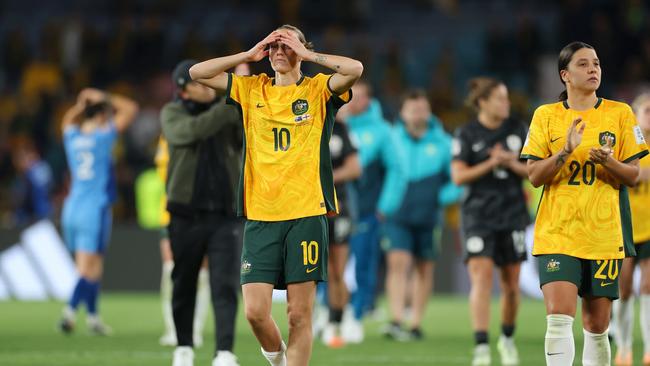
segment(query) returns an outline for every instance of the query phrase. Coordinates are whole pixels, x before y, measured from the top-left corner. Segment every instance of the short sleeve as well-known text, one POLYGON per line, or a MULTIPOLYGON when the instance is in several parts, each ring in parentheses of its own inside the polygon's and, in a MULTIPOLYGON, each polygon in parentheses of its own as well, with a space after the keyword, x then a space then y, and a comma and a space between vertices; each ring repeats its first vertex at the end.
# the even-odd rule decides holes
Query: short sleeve
POLYGON ((615 140, 614 149, 617 153, 618 160, 622 161, 625 163, 641 158, 648 154, 648 148, 642 131, 639 125, 637 124, 636 119, 630 107, 626 106, 625 110, 621 115, 621 119, 620 124, 621 128, 620 137, 620 145, 615 140), (617 144, 620 146, 616 149, 617 144))
POLYGON ((228 81, 226 91, 226 103, 233 105, 238 105, 242 106, 246 104, 250 94, 251 87, 260 77, 259 75, 247 76, 240 76, 232 73, 228 73, 228 81))
POLYGON ((544 112, 540 106, 535 112, 522 149, 521 154, 521 159, 542 160, 547 158, 551 155, 551 151, 549 147, 547 126, 548 126, 547 119, 544 112))
POLYGON ((352 90, 350 89, 340 94, 335 93, 331 88, 329 83, 331 78, 334 75, 316 74, 315 78, 318 82, 322 84, 323 91, 328 99, 332 98, 331 99, 335 106, 339 108, 350 101, 352 97, 352 90))
POLYGON ((456 130, 453 137, 451 141, 451 154, 452 160, 459 160, 467 163, 471 163, 471 156, 472 152, 471 147, 471 142, 464 132, 464 129, 461 127, 456 130))

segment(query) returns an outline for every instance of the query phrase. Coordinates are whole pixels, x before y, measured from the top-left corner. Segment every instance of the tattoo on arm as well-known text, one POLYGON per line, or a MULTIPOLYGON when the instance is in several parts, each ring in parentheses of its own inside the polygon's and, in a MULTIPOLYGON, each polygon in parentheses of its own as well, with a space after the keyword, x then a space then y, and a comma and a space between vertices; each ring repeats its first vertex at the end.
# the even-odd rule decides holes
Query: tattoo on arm
POLYGON ((322 55, 318 54, 315 59, 315 62, 320 63, 326 62, 327 61, 327 57, 326 57, 322 55))
POLYGON ((557 160, 556 161, 556 167, 558 167, 562 166, 566 162, 566 158, 569 154, 563 150, 562 150, 558 156, 557 160))

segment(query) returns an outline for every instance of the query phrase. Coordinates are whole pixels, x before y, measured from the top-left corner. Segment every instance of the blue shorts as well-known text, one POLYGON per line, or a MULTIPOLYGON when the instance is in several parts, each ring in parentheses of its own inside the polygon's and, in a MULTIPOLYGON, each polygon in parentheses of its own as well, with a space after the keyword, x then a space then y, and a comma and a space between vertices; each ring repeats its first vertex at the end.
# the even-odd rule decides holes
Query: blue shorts
POLYGON ((438 256, 438 250, 435 245, 434 240, 434 228, 430 226, 419 226, 407 225, 388 220, 384 225, 383 229, 382 248, 386 251, 401 250, 409 252, 416 258, 422 260, 435 261, 438 256))
POLYGON ((109 243, 112 223, 112 212, 110 204, 102 207, 97 207, 78 209, 69 206, 65 206, 63 211, 62 224, 64 239, 68 248, 73 252, 81 251, 83 252, 103 254, 106 250, 109 243))

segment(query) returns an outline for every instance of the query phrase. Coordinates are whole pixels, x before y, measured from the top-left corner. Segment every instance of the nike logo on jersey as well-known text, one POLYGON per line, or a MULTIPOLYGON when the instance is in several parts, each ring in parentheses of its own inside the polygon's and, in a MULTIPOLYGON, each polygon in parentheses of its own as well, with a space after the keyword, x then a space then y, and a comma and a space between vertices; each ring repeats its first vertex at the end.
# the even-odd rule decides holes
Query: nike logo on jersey
POLYGON ((306 268, 306 272, 307 274, 311 273, 317 269, 319 267, 313 267, 315 268, 307 269, 306 268))
POLYGON ((562 138, 563 137, 559 137, 555 138, 551 138, 551 143, 552 143, 562 138))
POLYGON ((605 287, 614 283, 615 282, 603 282, 605 281, 601 282, 601 287, 605 287))
POLYGON ((552 353, 548 352, 547 351, 547 356, 551 356, 563 354, 563 352, 552 353))
POLYGON ((264 104, 258 102, 256 105, 256 108, 260 108, 264 107, 264 104))

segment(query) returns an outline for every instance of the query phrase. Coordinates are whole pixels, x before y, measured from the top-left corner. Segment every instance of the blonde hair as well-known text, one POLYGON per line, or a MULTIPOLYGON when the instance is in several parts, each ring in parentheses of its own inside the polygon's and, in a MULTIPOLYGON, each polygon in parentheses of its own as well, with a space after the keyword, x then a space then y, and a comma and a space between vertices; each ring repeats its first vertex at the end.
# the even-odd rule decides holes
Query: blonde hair
POLYGON ((478 112, 479 110, 479 101, 488 98, 494 89, 501 85, 505 84, 500 80, 488 77, 477 77, 470 80, 468 84, 469 86, 469 93, 465 101, 466 106, 470 107, 478 112))
POLYGON ((285 24, 275 29, 278 30, 288 30, 292 31, 296 33, 300 42, 310 51, 314 51, 314 46, 312 42, 308 42, 303 32, 298 28, 292 25, 286 24, 285 24))
POLYGON ((650 101, 650 92, 644 92, 636 97, 633 102, 631 106, 635 114, 638 114, 639 111, 644 104, 650 101))

